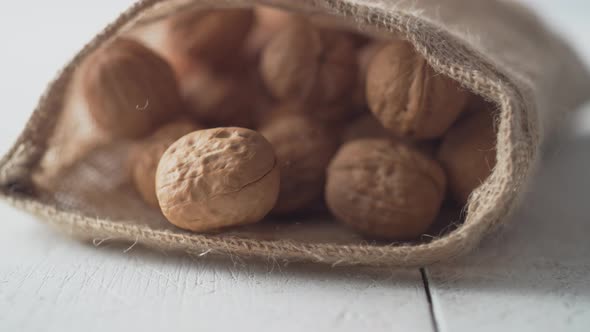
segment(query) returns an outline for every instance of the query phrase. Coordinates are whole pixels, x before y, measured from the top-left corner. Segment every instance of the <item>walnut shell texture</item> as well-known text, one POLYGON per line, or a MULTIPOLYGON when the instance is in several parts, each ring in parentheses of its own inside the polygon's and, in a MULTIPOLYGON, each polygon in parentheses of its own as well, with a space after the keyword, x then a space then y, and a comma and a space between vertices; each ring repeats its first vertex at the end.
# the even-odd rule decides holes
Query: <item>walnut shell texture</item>
POLYGON ((99 49, 88 58, 81 67, 82 93, 86 101, 90 115, 99 127, 108 132, 117 138, 135 138, 147 135, 156 125, 182 110, 183 106, 173 69, 162 58, 141 44, 130 39, 118 38, 99 49))
POLYGON ((252 9, 233 9, 205 10, 198 8, 173 16, 169 22, 168 35, 168 47, 177 51, 179 56, 216 65, 226 65, 228 60, 235 59, 243 46, 254 22, 254 14, 252 9))
POLYGON ((452 125, 462 111, 469 95, 456 81, 435 72, 421 55, 416 52, 411 44, 405 41, 398 40, 391 42, 379 50, 370 63, 367 74, 366 95, 369 108, 385 127, 398 136, 420 139, 429 139, 439 137, 452 125))
POLYGON ((409 240, 417 238, 429 228, 436 218, 445 194, 446 181, 444 172, 437 162, 408 145, 384 139, 363 139, 350 142, 341 147, 330 164, 328 171, 326 189, 326 201, 329 208, 337 219, 368 236, 392 240, 409 240))
POLYGON ((140 143, 132 154, 132 175, 135 186, 139 194, 148 204, 158 207, 155 185, 156 172, 160 159, 168 147, 178 139, 183 136, 201 128, 193 123, 188 121, 177 121, 164 125, 155 132, 144 142, 140 143))
POLYGON ((337 149, 337 141, 335 136, 322 124, 299 112, 277 111, 279 113, 260 129, 261 134, 273 145, 277 158, 281 176, 280 191, 278 200, 273 210, 274 214, 283 214, 296 211, 304 208, 315 200, 321 197, 325 181, 325 172, 330 160, 337 149))
POLYGON ((280 176, 278 167, 272 145, 261 135, 254 131, 242 128, 230 127, 202 130, 184 136, 169 147, 161 158, 157 171, 156 179, 157 197, 163 213, 171 223, 181 228, 194 231, 205 231, 224 227, 258 222, 272 209, 278 197, 280 176))
POLYGON ((356 55, 353 40, 345 33, 317 29, 304 20, 297 20, 292 24, 278 32, 268 44, 262 53, 260 66, 261 74, 269 90, 276 98, 284 100, 292 100, 310 104, 327 104, 336 103, 345 98, 349 98, 356 84, 356 55))
POLYGON ((448 176, 449 186, 452 196, 458 203, 465 204, 473 191, 491 174, 496 162, 496 137, 493 118, 491 113, 485 109, 474 113, 463 119, 453 126, 445 136, 438 152, 438 157, 448 176))

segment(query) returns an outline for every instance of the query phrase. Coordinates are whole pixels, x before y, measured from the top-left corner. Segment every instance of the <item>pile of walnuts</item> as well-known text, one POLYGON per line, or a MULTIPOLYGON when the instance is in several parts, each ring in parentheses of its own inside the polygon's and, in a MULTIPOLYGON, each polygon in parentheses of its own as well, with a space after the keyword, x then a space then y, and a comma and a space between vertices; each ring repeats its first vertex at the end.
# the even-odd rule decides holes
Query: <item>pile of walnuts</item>
POLYGON ((323 201, 336 219, 367 236, 392 240, 415 240, 432 226, 445 199, 465 204, 470 194, 490 173, 495 163, 495 135, 490 110, 454 81, 434 71, 407 41, 399 40, 378 40, 317 20, 313 20, 266 7, 249 9, 191 10, 177 14, 159 23, 161 38, 154 38, 154 30, 147 29, 117 37, 90 55, 79 69, 82 93, 93 121, 115 139, 136 140, 131 157, 133 183, 146 203, 159 208, 172 224, 187 230, 204 231, 258 222, 268 214, 279 216, 303 212, 323 201))

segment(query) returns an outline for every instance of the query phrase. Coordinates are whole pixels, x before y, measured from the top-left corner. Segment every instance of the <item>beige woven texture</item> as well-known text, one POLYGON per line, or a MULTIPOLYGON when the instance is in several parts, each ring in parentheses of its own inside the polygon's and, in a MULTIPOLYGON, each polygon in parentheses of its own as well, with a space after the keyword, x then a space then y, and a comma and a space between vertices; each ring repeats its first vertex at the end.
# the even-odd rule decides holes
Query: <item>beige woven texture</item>
POLYGON ((317 14, 329 14, 362 31, 386 37, 396 35, 412 42, 435 70, 458 81, 465 87, 496 105, 497 163, 492 175, 473 193, 465 210, 465 220, 459 227, 431 240, 418 243, 367 243, 350 232, 324 219, 303 220, 291 224, 266 222, 247 228, 214 234, 191 234, 168 225, 159 212, 150 208, 139 200, 124 174, 127 144, 112 144, 96 151, 79 163, 60 172, 59 181, 53 183, 50 191, 34 185, 33 174, 44 171, 41 161, 47 160, 55 147, 48 143, 66 132, 59 119, 67 105, 66 93, 76 67, 87 54, 134 22, 158 17, 185 5, 218 6, 248 6, 261 1, 248 0, 228 1, 186 1, 143 0, 137 3, 82 49, 49 86, 21 136, 0 164, 0 180, 1 196, 17 207, 33 213, 57 228, 77 237, 100 240, 115 239, 170 250, 179 250, 195 254, 205 253, 260 257, 290 261, 308 261, 343 265, 420 266, 452 258, 473 249, 495 226, 502 224, 517 204, 539 161, 540 146, 560 117, 583 102, 590 92, 590 78, 579 60, 567 45, 549 31, 527 10, 511 2, 494 0, 424 0, 402 1, 320 0, 287 0, 263 1, 283 8, 317 14))

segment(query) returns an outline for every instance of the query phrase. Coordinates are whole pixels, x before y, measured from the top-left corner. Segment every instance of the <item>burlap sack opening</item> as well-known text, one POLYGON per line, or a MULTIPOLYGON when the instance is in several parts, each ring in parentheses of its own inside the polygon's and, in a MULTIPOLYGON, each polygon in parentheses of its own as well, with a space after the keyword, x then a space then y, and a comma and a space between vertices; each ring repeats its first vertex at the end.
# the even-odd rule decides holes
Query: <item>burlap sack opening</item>
MULTIPOLYGON (((561 115, 583 102, 590 89, 590 77, 570 48, 550 32, 527 10, 510 2, 483 0, 462 0, 365 1, 359 0, 281 0, 264 2, 292 10, 333 15, 349 25, 367 33, 385 36, 395 35, 409 40, 437 72, 457 80, 466 88, 496 105, 497 163, 492 175, 473 193, 464 211, 464 223, 450 233, 422 243, 367 243, 344 229, 319 220, 306 220, 291 225, 266 223, 244 229, 226 231, 216 234, 192 234, 169 226, 158 212, 144 205, 123 176, 121 156, 125 155, 126 143, 118 142, 103 147, 63 173, 49 191, 32 177, 41 170, 41 162, 51 148, 48 143, 54 135, 68 135, 55 125, 66 107, 66 95, 76 67, 87 55, 107 40, 137 23, 157 19, 187 5, 209 7, 221 5, 216 1, 186 1, 143 0, 137 3, 102 32, 75 57, 49 86, 21 136, 2 162, 0 168, 0 186, 3 197, 16 206, 39 216, 52 225, 75 236, 90 239, 116 239, 171 250, 180 250, 192 253, 214 253, 338 264, 417 266, 445 260, 468 251, 496 226, 502 224, 513 209, 538 163, 540 146, 561 115)), ((238 0, 224 3, 223 6, 248 6, 262 1, 238 0)))

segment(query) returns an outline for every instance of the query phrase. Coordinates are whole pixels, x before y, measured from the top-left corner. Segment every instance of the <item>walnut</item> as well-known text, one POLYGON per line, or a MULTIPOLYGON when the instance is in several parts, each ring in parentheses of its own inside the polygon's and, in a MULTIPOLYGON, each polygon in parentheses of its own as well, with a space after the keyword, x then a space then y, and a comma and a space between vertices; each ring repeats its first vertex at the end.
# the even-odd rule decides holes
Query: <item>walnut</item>
POLYGON ((191 71, 184 74, 181 82, 182 94, 188 106, 188 110, 198 121, 210 126, 228 126, 251 127, 255 120, 255 114, 260 96, 258 88, 252 78, 246 75, 224 73, 216 71, 206 67, 195 67, 191 71))
POLYGON ((298 20, 276 34, 263 51, 260 67, 261 74, 270 92, 278 99, 295 101, 312 104, 330 104, 340 102, 344 98, 349 98, 356 84, 356 55, 353 40, 345 33, 328 30, 319 30, 303 20, 298 20))
POLYGON ((118 38, 102 47, 88 57, 80 69, 81 90, 86 102, 91 117, 100 128, 117 138, 135 138, 147 135, 157 125, 182 110, 183 106, 173 70, 163 59, 141 44, 130 39, 118 38))
POLYGON ((405 41, 398 40, 391 42, 379 50, 370 63, 367 74, 366 93, 369 108, 385 127, 397 136, 407 137, 417 139, 429 139, 438 137, 444 134, 457 118, 465 106, 469 94, 455 81, 434 71, 422 56, 415 51, 412 45, 405 41))
POLYGON ((272 209, 277 199, 279 190, 279 169, 272 146, 264 137, 256 132, 248 129, 230 127, 202 130, 184 136, 169 147, 161 159, 156 174, 156 190, 158 201, 163 213, 171 223, 181 228, 194 231, 206 231, 224 227, 258 222, 272 209))
POLYGON ((496 135, 493 127, 494 122, 491 113, 486 109, 481 109, 471 114, 454 125, 445 136, 438 152, 438 157, 448 176, 450 190, 455 200, 462 204, 466 203, 471 193, 491 174, 496 162, 496 135))
POLYGON ((168 28, 167 45, 175 54, 171 60, 175 67, 182 67, 182 62, 203 62, 216 66, 225 66, 236 59, 249 33, 254 21, 254 12, 250 9, 229 9, 207 10, 197 8, 174 16, 170 19, 168 28))
POLYGON ((138 192, 147 203, 153 206, 158 206, 155 187, 155 180, 157 167, 160 159, 168 147, 178 139, 183 136, 202 128, 191 121, 184 120, 180 120, 168 124, 161 127, 147 139, 139 144, 133 149, 131 157, 131 165, 133 181, 138 192))
MULTIPOLYGON (((279 214, 293 212, 305 207, 321 196, 324 186, 326 168, 337 147, 337 141, 335 135, 319 122, 297 111, 276 110, 275 116, 260 129, 261 134, 273 145, 277 158, 281 176, 280 191, 278 200, 273 212, 279 214)), ((290 105, 284 105, 280 108, 293 108, 302 106, 290 105)))
POLYGON ((408 240, 417 238, 427 230, 435 220, 444 197, 446 182, 445 175, 438 163, 419 151, 406 144, 385 139, 363 139, 350 142, 341 147, 329 166, 328 171, 325 197, 330 210, 337 219, 368 236, 392 240, 408 240))

